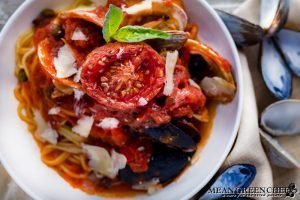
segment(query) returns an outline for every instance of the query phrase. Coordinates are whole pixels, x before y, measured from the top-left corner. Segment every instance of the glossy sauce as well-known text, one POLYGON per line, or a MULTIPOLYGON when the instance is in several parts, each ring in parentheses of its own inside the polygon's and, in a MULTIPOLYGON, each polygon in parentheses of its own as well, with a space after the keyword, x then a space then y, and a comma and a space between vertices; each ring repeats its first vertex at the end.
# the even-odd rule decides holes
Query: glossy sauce
MULTIPOLYGON (((84 179, 80 180, 71 178, 67 176, 61 171, 54 168, 71 186, 75 188, 79 188, 89 194, 94 195, 98 195, 104 197, 118 198, 119 197, 133 197, 140 194, 144 194, 147 192, 134 190, 129 186, 125 184, 120 183, 119 185, 115 185, 110 188, 105 187, 97 185, 88 179, 84 179)), ((197 150, 192 159, 191 163, 195 163, 200 158, 202 149, 204 148, 207 142, 210 137, 211 130, 213 126, 214 120, 216 113, 217 103, 213 102, 208 102, 207 105, 210 117, 210 122, 204 123, 195 124, 199 130, 201 137, 201 141, 199 142, 197 150)), ((177 181, 180 177, 189 167, 188 165, 177 178, 171 182, 169 184, 177 181)), ((168 184, 164 185, 165 188, 168 184)))

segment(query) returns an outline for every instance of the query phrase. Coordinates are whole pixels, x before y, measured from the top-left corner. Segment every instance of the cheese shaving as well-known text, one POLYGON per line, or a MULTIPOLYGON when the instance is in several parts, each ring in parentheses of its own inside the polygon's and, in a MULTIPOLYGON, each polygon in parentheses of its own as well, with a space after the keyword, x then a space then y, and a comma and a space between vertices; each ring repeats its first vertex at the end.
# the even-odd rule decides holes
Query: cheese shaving
POLYGON ((76 101, 78 101, 86 94, 82 91, 77 89, 73 89, 74 93, 74 97, 76 101))
POLYGON ((144 106, 148 104, 148 102, 145 98, 141 97, 138 102, 139 107, 140 106, 144 106))
POLYGON ((64 46, 60 48, 58 52, 57 57, 54 58, 54 62, 53 63, 56 70, 57 74, 56 73, 57 78, 67 78, 77 73, 77 68, 76 70, 75 64, 76 60, 73 55, 72 52, 68 46, 68 45, 65 44, 64 46))
POLYGON ((97 125, 97 126, 102 128, 105 129, 113 129, 117 128, 119 124, 119 120, 114 118, 105 118, 98 124, 97 125))
POLYGON ((88 156, 90 160, 89 161, 89 165, 96 175, 96 176, 100 177, 105 176, 109 178, 114 179, 118 174, 119 170, 124 169, 126 166, 127 160, 125 156, 116 152, 116 151, 112 150, 111 154, 111 156, 107 150, 101 147, 88 145, 83 145, 83 149, 84 151, 88 156))
POLYGON ((189 81, 190 85, 196 88, 201 89, 199 85, 192 79, 189 79, 189 81))
POLYGON ((83 137, 87 138, 89 136, 92 126, 94 122, 94 118, 92 117, 85 116, 83 117, 77 121, 77 125, 72 128, 72 131, 78 134, 83 137))
POLYGON ((51 108, 48 112, 49 115, 56 115, 60 113, 61 109, 60 107, 55 107, 51 108))
POLYGON ((171 95, 174 89, 174 73, 178 57, 178 52, 177 50, 173 52, 167 52, 166 61, 166 67, 165 65, 166 71, 166 81, 164 89, 163 94, 167 96, 171 95))
POLYGON ((87 41, 88 39, 86 35, 78 28, 76 28, 72 35, 71 40, 76 41, 87 41))

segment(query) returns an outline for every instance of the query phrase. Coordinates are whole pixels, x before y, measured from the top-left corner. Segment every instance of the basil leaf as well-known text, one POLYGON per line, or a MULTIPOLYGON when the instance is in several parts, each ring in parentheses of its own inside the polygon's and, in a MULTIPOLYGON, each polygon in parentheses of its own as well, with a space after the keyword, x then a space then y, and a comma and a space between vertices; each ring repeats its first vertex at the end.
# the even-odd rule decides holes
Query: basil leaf
POLYGON ((105 40, 107 43, 111 41, 111 36, 115 34, 119 28, 123 20, 123 13, 121 9, 112 4, 111 4, 109 8, 109 10, 106 15, 105 18, 103 30, 103 36, 105 40))
POLYGON ((118 30, 116 34, 112 36, 113 39, 120 42, 128 42, 126 43, 140 42, 145 40, 154 39, 166 39, 170 38, 170 34, 167 33, 162 31, 149 28, 145 28, 141 26, 125 26, 118 30))

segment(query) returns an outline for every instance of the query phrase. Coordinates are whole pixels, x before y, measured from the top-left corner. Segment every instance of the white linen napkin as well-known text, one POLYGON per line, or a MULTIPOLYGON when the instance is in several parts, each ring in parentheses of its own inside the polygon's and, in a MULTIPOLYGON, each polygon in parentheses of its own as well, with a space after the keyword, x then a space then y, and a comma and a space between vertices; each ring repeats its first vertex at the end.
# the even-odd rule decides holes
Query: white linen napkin
MULTIPOLYGON (((258 60, 259 62, 259 45, 257 45, 252 47, 246 48, 244 50, 246 56, 247 56, 255 90, 256 100, 259 114, 269 105, 277 100, 272 96, 266 87, 263 81, 260 70, 258 60)), ((300 169, 288 169, 280 168, 275 166, 271 166, 272 168, 274 187, 285 187, 294 182, 299 189, 300 181, 300 169)), ((259 20, 260 4, 260 0, 248 0, 233 13, 254 23, 258 24, 259 20)), ((285 28, 291 29, 295 31, 300 31, 300 0, 291 0, 290 12, 288 18, 285 28)), ((296 136, 290 137, 284 137, 278 138, 280 144, 292 153, 296 158, 300 159, 300 135, 296 136)), ((294 77, 293 84, 293 90, 292 99, 300 99, 300 78, 294 77)), ((296 199, 300 198, 299 191, 296 195, 296 199)), ((261 184, 266 185, 262 182, 261 184)))

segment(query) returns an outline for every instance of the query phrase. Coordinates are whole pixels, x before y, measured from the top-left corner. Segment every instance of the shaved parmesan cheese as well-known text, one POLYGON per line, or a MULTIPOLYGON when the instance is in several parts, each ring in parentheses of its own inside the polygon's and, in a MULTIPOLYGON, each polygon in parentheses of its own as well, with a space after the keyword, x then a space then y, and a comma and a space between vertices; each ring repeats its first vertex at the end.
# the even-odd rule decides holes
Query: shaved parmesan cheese
POLYGON ((199 85, 192 79, 189 79, 189 81, 190 85, 196 88, 201 89, 199 85))
POLYGON ((107 5, 108 1, 106 0, 92 0, 94 6, 99 7, 97 6, 105 7, 107 5))
POLYGON ((61 110, 61 108, 59 107, 55 107, 51 108, 48 112, 49 115, 57 115, 61 110))
POLYGON ((97 126, 102 128, 105 129, 113 129, 117 128, 119 124, 119 120, 115 118, 105 118, 98 124, 97 125, 97 126))
POLYGON ((90 160, 89 161, 89 165, 97 176, 100 177, 105 176, 109 178, 114 179, 118 174, 119 170, 124 169, 126 166, 127 160, 125 156, 116 152, 113 149, 110 156, 109 153, 106 149, 96 146, 87 145, 83 145, 83 149, 84 151, 88 156, 90 160))
POLYGON ((120 48, 119 51, 116 56, 117 56, 117 59, 121 59, 121 57, 124 52, 124 48, 120 48))
POLYGON ((52 129, 50 125, 44 120, 40 112, 36 110, 34 110, 34 121, 35 121, 37 125, 37 129, 35 132, 36 137, 41 141, 44 142, 46 141, 52 144, 56 144, 57 143, 58 135, 56 131, 52 129))
POLYGON ((65 44, 64 46, 59 49, 58 54, 56 58, 54 58, 54 66, 56 70, 57 74, 57 78, 67 78, 77 73, 77 68, 76 70, 75 63, 76 61, 72 53, 72 52, 68 46, 68 45, 65 44))
POLYGON ((134 4, 133 6, 126 8, 122 8, 124 9, 122 10, 130 15, 138 14, 139 13, 147 10, 151 10, 152 8, 152 0, 144 0, 143 2, 136 4, 134 4))
POLYGON ((94 122, 94 118, 92 117, 85 116, 83 117, 77 121, 77 125, 72 128, 72 131, 78 134, 83 137, 87 138, 89 136, 92 126, 94 122))
POLYGON ((76 28, 72 35, 71 40, 76 41, 87 41, 88 39, 86 35, 78 28, 76 28))
POLYGON ((79 69, 73 79, 74 82, 79 83, 81 79, 82 67, 80 68, 79 69))
POLYGON ((50 125, 49 128, 48 128, 42 132, 41 137, 48 142, 55 145, 56 143, 57 145, 58 136, 57 132, 51 128, 50 129, 50 125))
POLYGON ((139 107, 140 106, 144 106, 148 104, 148 102, 145 98, 141 97, 138 102, 139 107))
POLYGON ((167 96, 171 95, 174 89, 174 82, 173 77, 174 79, 174 73, 178 57, 178 52, 177 50, 173 52, 167 52, 166 61, 166 67, 165 65, 166 71, 166 81, 164 89, 163 94, 167 96))
POLYGON ((74 93, 74 96, 75 100, 79 101, 85 94, 83 91, 77 89, 73 89, 74 93))

